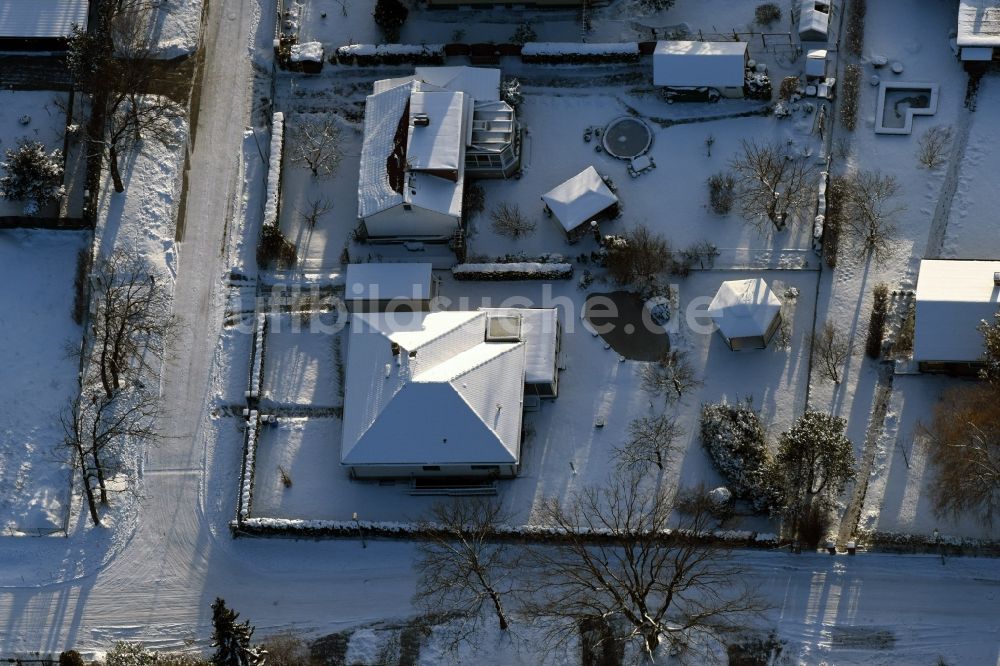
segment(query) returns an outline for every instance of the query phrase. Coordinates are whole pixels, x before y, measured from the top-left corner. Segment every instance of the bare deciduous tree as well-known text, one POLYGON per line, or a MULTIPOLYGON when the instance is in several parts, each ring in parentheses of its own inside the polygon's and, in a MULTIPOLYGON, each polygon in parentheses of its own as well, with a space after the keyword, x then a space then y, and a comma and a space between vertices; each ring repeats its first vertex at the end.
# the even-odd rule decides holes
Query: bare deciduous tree
POLYGON ((1000 391, 1000 313, 995 313, 992 321, 983 320, 977 328, 984 338, 984 346, 983 365, 979 373, 980 378, 988 382, 1000 391))
POLYGON ((729 163, 736 179, 735 197, 745 219, 763 233, 773 227, 779 230, 786 228, 789 217, 805 209, 815 196, 816 170, 814 165, 779 144, 759 144, 754 141, 742 141, 742 151, 729 163))
POLYGON ((867 254, 878 264, 884 263, 896 250, 898 231, 895 219, 897 215, 903 211, 905 207, 893 205, 890 201, 899 193, 899 185, 894 176, 882 174, 876 171, 860 171, 849 176, 844 180, 843 219, 846 223, 848 232, 867 254))
POLYGON ((680 400, 693 389, 702 384, 696 377, 694 369, 688 361, 686 353, 678 350, 672 350, 663 354, 660 359, 655 362, 645 364, 641 370, 641 378, 643 389, 649 393, 663 397, 669 405, 680 400))
POLYGON ((850 340, 848 336, 833 326, 828 320, 818 332, 812 334, 811 343, 817 370, 821 375, 839 384, 841 380, 841 373, 844 365, 850 355, 850 340))
POLYGON ((72 401, 61 418, 64 434, 64 442, 73 458, 73 464, 80 474, 80 480, 91 517, 95 525, 101 523, 96 501, 105 506, 110 502, 107 479, 118 471, 121 464, 121 453, 128 443, 140 444, 154 441, 156 436, 154 425, 158 410, 158 398, 142 389, 131 391, 123 391, 110 396, 99 390, 87 391, 72 401))
POLYGON ((536 227, 536 223, 526 218, 517 204, 511 204, 504 202, 499 204, 490 211, 493 229, 497 234, 514 239, 525 237, 533 233, 536 227))
POLYGON ((294 163, 306 166, 315 178, 329 176, 334 173, 341 159, 341 129, 330 114, 297 114, 289 132, 289 159, 294 163))
POLYGON ((953 135, 952 128, 947 126, 936 126, 927 130, 921 137, 918 143, 917 157, 921 165, 932 169, 937 167, 945 162, 947 152, 951 145, 953 135))
POLYGON ((983 385, 969 388, 959 388, 949 391, 936 407, 932 424, 927 431, 930 436, 930 458, 935 472, 930 487, 936 512, 940 515, 959 516, 969 514, 991 526, 1000 509, 1000 405, 995 387, 983 385))
POLYGON ((418 546, 419 554, 416 567, 420 577, 414 599, 417 604, 432 612, 452 611, 462 617, 464 629, 457 632, 458 640, 463 640, 472 634, 486 609, 491 609, 502 632, 510 628, 510 615, 505 606, 506 599, 514 592, 513 573, 518 567, 519 554, 515 547, 495 539, 497 528, 509 520, 498 502, 477 498, 456 501, 439 503, 433 506, 428 520, 420 525, 430 536, 418 546))
POLYGON ((649 284, 660 274, 667 270, 673 262, 673 253, 669 242, 662 236, 652 231, 644 225, 639 224, 627 231, 621 236, 610 236, 605 238, 606 265, 613 280, 619 284, 628 284, 632 283, 649 284))
POLYGON ((650 465, 654 465, 662 472, 677 454, 676 442, 683 433, 675 418, 664 414, 655 416, 638 418, 632 421, 629 426, 629 439, 620 447, 616 448, 614 454, 620 467, 624 469, 635 469, 641 471, 650 465))
POLYGON ((91 359, 99 371, 101 383, 109 399, 120 388, 123 377, 130 372, 136 377, 151 369, 151 362, 163 360, 167 337, 175 325, 170 313, 169 295, 164 287, 158 284, 143 261, 119 250, 96 261, 92 272, 94 309, 91 359))
POLYGON ((555 543, 529 549, 529 572, 539 588, 525 604, 525 611, 549 632, 550 642, 557 647, 576 637, 579 623, 596 620, 607 622, 612 631, 602 640, 639 641, 651 656, 663 641, 680 648, 699 632, 716 635, 736 620, 764 609, 755 591, 726 549, 701 537, 715 524, 708 501, 694 505, 693 513, 676 516, 679 528, 667 534, 674 517, 666 491, 650 487, 638 474, 614 476, 605 486, 583 488, 565 501, 547 497, 536 512, 541 524, 557 530, 561 538, 555 543))
POLYGON ((298 211, 303 223, 307 224, 310 228, 314 228, 319 220, 333 209, 333 203, 330 199, 323 197, 308 200, 308 207, 304 210, 298 211))

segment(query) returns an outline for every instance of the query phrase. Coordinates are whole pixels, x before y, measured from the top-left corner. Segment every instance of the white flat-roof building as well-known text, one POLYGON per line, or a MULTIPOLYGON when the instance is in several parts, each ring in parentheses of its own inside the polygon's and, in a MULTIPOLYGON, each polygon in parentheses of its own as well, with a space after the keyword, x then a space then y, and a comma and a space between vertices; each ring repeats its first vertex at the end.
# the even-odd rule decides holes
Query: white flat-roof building
POLYGON ((743 98, 748 54, 748 44, 744 42, 657 41, 653 56, 653 81, 655 85, 677 90, 707 88, 716 90, 724 97, 743 98))
POLYGON ((379 312, 390 310, 428 311, 430 307, 430 303, 437 293, 437 282, 432 273, 432 263, 360 263, 348 265, 345 278, 345 302, 350 312, 379 312))
POLYGON ((781 302, 762 278, 724 281, 709 306, 707 313, 713 320, 720 335, 732 351, 755 348, 761 349, 767 346, 781 325, 781 302))
POLYGON ((526 343, 508 338, 493 340, 488 336, 487 313, 442 311, 431 313, 398 313, 356 314, 352 316, 346 356, 346 382, 341 462, 354 478, 447 477, 513 477, 520 466, 526 343))
POLYGON ((548 211, 569 237, 573 237, 583 225, 604 215, 611 214, 617 210, 619 200, 593 166, 589 166, 583 171, 552 189, 541 197, 548 211))
POLYGON ((963 61, 989 61, 993 59, 996 47, 1000 47, 1000 0, 960 0, 958 9, 956 39, 963 61))
POLYGON ((88 22, 89 0, 8 0, 0 3, 0 50, 65 50, 66 40, 72 33, 74 24, 85 30, 88 22))
POLYGON ((916 303, 913 357, 923 371, 956 372, 972 371, 982 361, 984 350, 982 334, 976 329, 982 320, 992 321, 1000 306, 1000 261, 954 260, 921 260, 915 297, 916 303))

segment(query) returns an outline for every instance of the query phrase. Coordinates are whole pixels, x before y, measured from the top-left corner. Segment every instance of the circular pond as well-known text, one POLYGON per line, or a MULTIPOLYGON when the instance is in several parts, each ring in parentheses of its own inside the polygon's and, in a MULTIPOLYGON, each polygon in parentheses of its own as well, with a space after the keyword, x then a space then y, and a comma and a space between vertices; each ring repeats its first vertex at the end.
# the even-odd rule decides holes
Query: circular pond
MULTIPOLYGON (((623 291, 616 291, 608 293, 595 293, 588 296, 585 305, 585 316, 593 331, 600 335, 617 353, 631 360, 646 361, 655 361, 671 349, 668 334, 656 320, 664 321, 661 313, 658 317, 655 312, 651 312, 650 305, 645 302, 635 293, 623 291)), ((654 303, 652 310, 657 310, 654 303)))
POLYGON ((608 154, 621 159, 630 159, 640 156, 648 150, 652 140, 652 133, 650 129, 643 121, 632 117, 626 116, 615 119, 608 124, 603 133, 602 140, 604 148, 608 154))

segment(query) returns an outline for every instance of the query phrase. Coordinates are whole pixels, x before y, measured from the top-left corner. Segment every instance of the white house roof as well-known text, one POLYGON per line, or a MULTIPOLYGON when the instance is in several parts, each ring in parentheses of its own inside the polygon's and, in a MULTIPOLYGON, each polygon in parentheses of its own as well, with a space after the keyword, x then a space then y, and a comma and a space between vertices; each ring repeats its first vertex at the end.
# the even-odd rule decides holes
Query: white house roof
POLYGON ((513 464, 519 461, 525 357, 525 345, 521 342, 485 342, 486 315, 482 312, 450 312, 357 314, 352 317, 346 363, 346 386, 341 461, 347 465, 513 464))
POLYGON ((983 353, 983 338, 976 328, 982 320, 991 320, 1000 307, 1000 287, 994 286, 994 272, 1000 272, 1000 261, 921 260, 916 293, 915 333, 913 357, 919 361, 946 361, 967 362, 981 360, 983 353))
POLYGON ((594 167, 590 167, 554 188, 541 197, 556 218, 567 232, 572 230, 618 202, 618 198, 607 186, 594 167))
POLYGON ((658 41, 654 50, 653 63, 653 77, 655 85, 678 87, 740 87, 744 85, 747 43, 735 42, 662 41, 658 41))
POLYGON ((520 338, 525 344, 525 383, 550 383, 555 381, 556 367, 556 358, 558 346, 558 311, 554 308, 482 308, 488 315, 515 316, 520 317, 520 338))
POLYGON ((1000 46, 1000 0, 961 0, 959 4, 957 23, 957 46, 1000 46))
POLYGON ((736 280, 723 282, 708 308, 708 314, 715 322, 724 336, 728 339, 763 336, 780 313, 782 303, 761 277, 756 279, 736 280))
POLYGON ((484 68, 464 66, 452 67, 416 67, 414 76, 418 79, 439 87, 454 91, 462 92, 470 96, 476 102, 496 101, 500 99, 499 90, 501 75, 501 70, 494 68, 484 68))
MULTIPOLYGON (((442 90, 429 84, 407 79, 400 85, 383 89, 367 97, 363 141, 360 160, 358 194, 358 216, 363 219, 405 203, 456 217, 461 216, 464 166, 459 160, 457 181, 407 170, 402 191, 398 192, 391 187, 387 162, 396 149, 397 132, 401 122, 409 122, 409 118, 403 118, 413 94, 442 90)), ((417 162, 434 163, 448 151, 435 153, 419 140, 415 146, 417 162)), ((409 153, 403 156, 408 160, 409 153)))
POLYGON ((464 162, 466 99, 465 93, 448 91, 415 91, 410 94, 409 121, 407 140, 407 167, 414 171, 435 170, 458 171, 464 162), (427 116, 428 124, 424 126, 415 124, 413 119, 420 114, 427 116))
MULTIPOLYGON (((816 0, 802 0, 800 7, 799 35, 817 33, 826 36, 828 32, 829 16, 828 12, 819 11, 815 6, 818 4, 816 0)), ((830 3, 824 3, 828 8, 830 3)))
POLYGON ((0 37, 29 38, 52 38, 68 36, 72 31, 72 27, 75 23, 82 29, 86 29, 88 18, 89 0, 10 0, 0 3, 0 37))
POLYGON ((345 298, 351 300, 381 300, 402 299, 425 300, 431 298, 432 263, 360 263, 348 265, 346 273, 345 298))

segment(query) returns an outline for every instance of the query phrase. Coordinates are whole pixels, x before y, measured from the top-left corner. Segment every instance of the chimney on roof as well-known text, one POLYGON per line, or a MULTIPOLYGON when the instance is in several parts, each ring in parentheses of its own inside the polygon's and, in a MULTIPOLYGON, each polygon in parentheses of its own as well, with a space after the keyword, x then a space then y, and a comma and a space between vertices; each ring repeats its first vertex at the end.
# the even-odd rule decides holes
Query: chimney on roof
POLYGON ((424 127, 429 126, 430 122, 429 116, 425 113, 414 113, 411 117, 412 123, 415 127, 420 126, 424 127))

